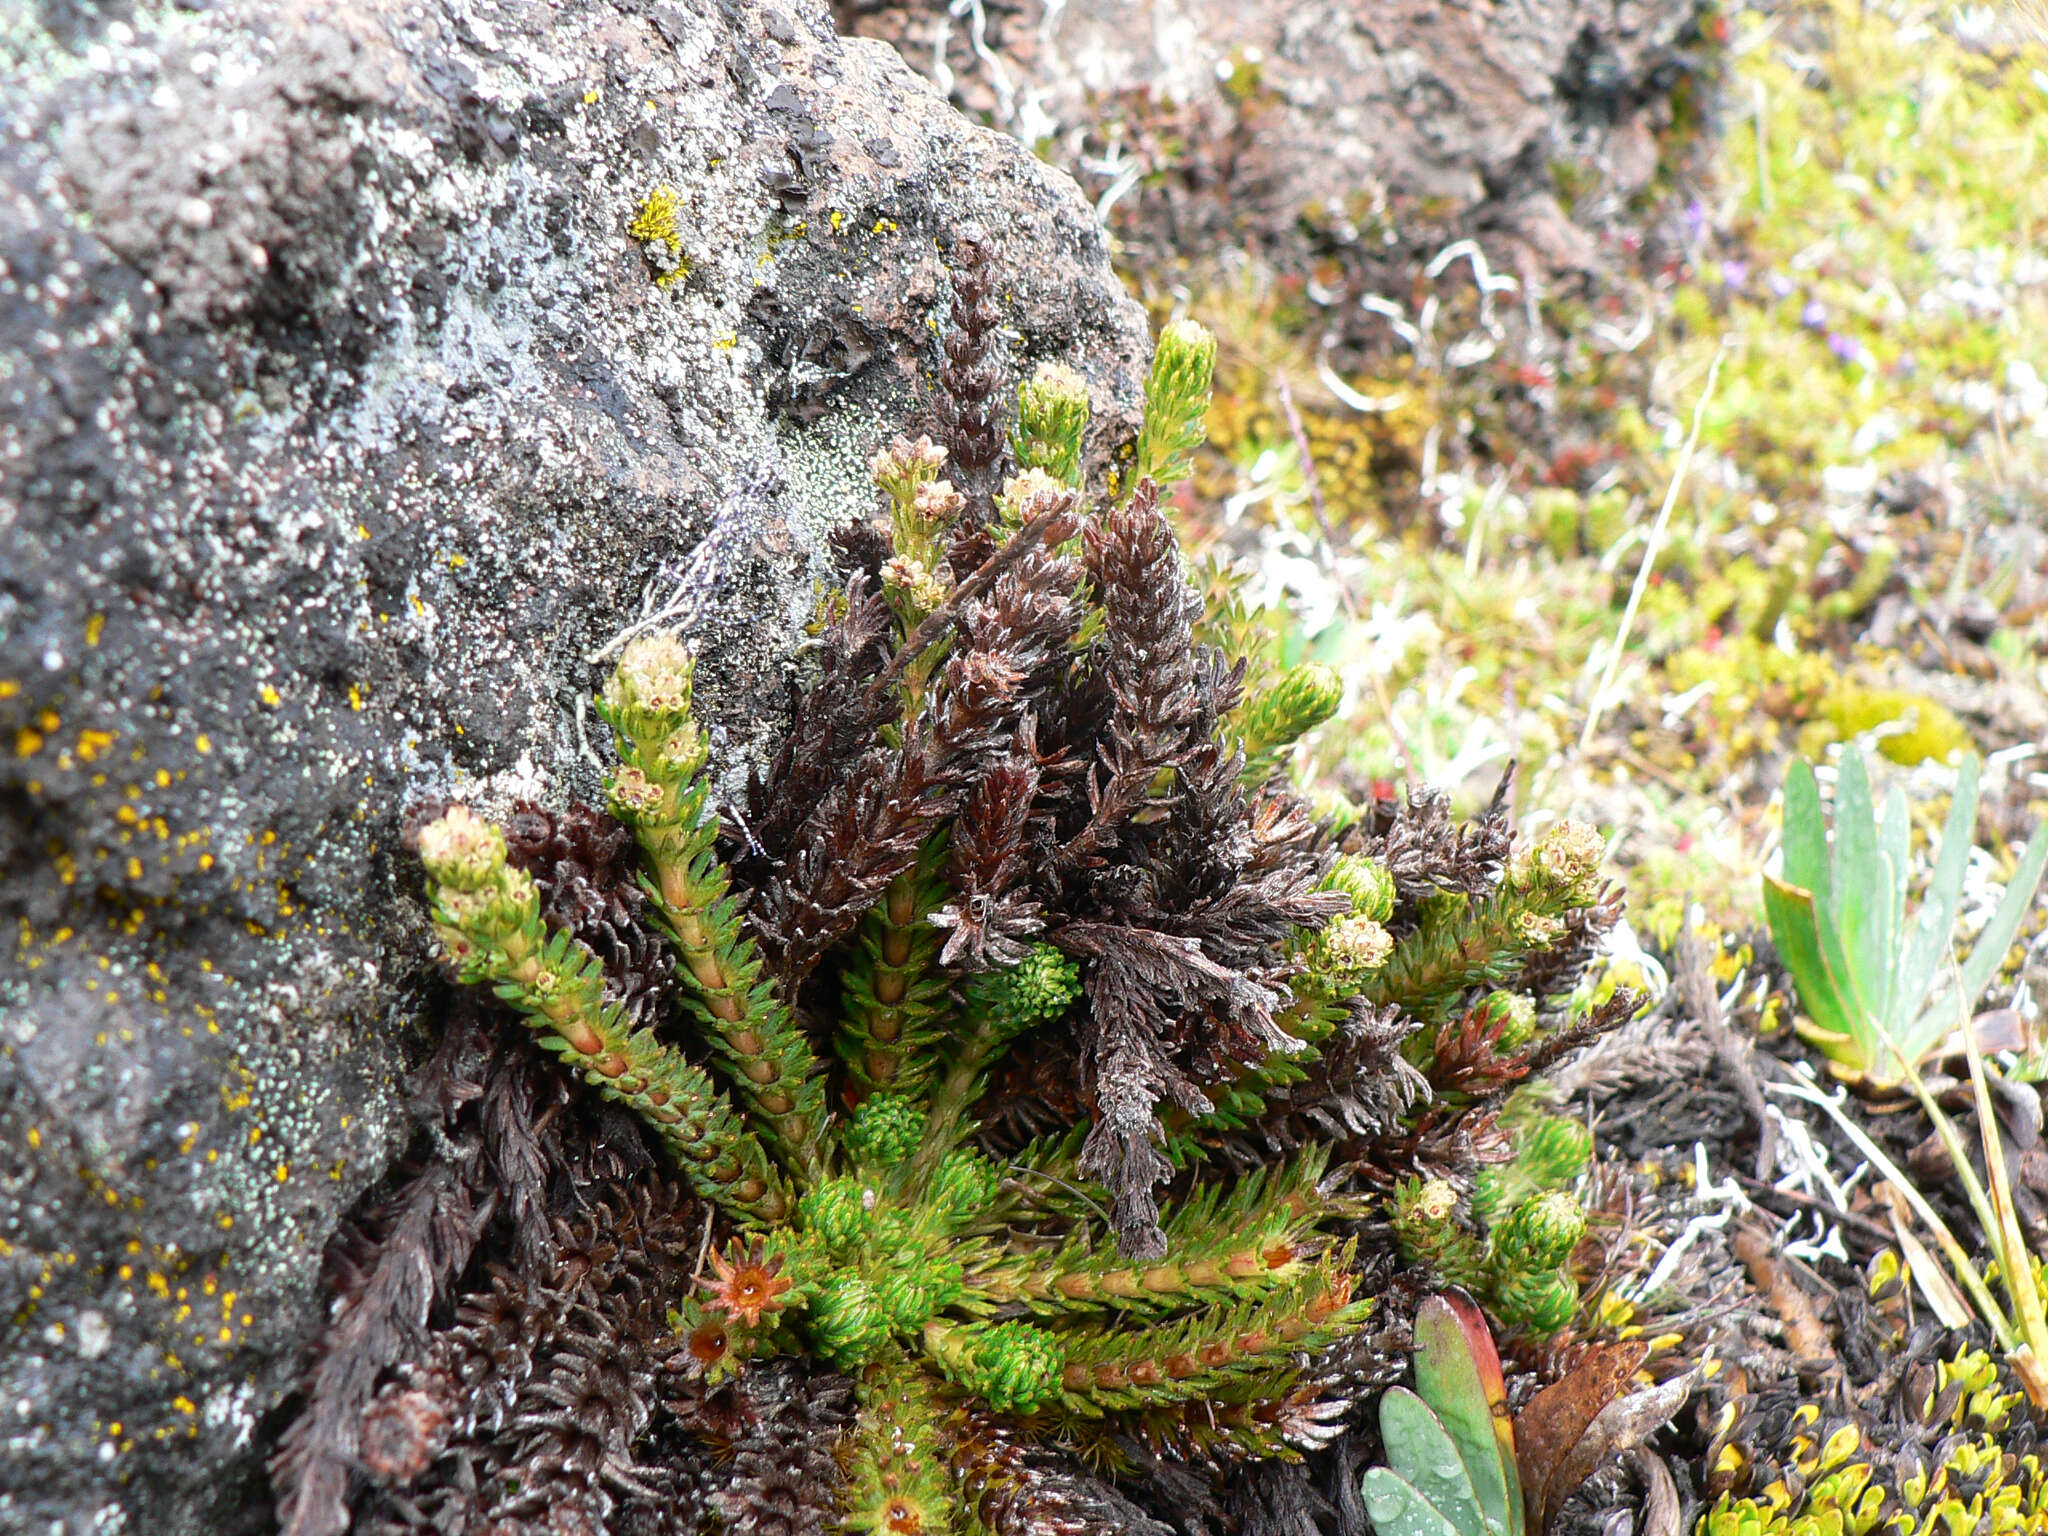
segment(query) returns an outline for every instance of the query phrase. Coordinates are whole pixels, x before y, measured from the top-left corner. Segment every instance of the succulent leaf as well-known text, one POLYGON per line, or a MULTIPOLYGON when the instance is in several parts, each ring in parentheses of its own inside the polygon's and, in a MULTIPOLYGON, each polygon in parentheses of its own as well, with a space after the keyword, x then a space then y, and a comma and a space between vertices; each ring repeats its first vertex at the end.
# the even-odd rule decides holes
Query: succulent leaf
POLYGON ((1379 1536, 1478 1536, 1456 1525, 1411 1484, 1386 1468, 1372 1468, 1365 1473, 1362 1490, 1368 1513, 1379 1536))
POLYGON ((1499 1360, 1482 1316, 1468 1299, 1451 1293, 1428 1298, 1418 1311, 1415 1327, 1415 1367, 1418 1395, 1428 1404, 1456 1445, 1479 1502, 1491 1536, 1522 1536, 1525 1521, 1513 1447, 1513 1432, 1499 1360))
POLYGON ((1487 1527, 1472 1480, 1450 1435, 1422 1399, 1404 1388, 1393 1387, 1381 1397, 1380 1426, 1389 1468, 1431 1504, 1462 1536, 1484 1536, 1487 1527))

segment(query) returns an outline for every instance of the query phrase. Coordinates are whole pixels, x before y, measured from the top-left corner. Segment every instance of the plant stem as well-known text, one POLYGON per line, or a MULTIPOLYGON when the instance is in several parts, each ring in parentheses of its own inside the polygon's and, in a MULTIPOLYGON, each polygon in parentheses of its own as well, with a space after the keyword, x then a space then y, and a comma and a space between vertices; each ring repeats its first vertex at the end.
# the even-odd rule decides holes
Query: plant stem
POLYGON ((2000 1254, 2000 1269, 2023 1341, 2011 1360, 2035 1408, 2048 1408, 2048 1376, 2044 1376, 2044 1365, 2048 1365, 2048 1320, 2033 1270, 2032 1255, 2019 1225, 1981 1051, 1972 1022, 1965 1021, 1963 1029, 1986 1160, 1991 1202, 1999 1224, 1990 1237, 2000 1254))
POLYGON ((1701 433, 1704 413, 1714 393, 1721 364, 1728 348, 1725 335, 1710 365, 1706 382, 1696 403, 1689 434, 1669 482, 1664 500, 1647 536, 1643 560, 1634 581, 1600 682, 1594 692, 1579 743, 1581 755, 1589 749, 1607 696, 1612 690, 1632 624, 1664 537, 1680 489, 1686 477, 1701 433))

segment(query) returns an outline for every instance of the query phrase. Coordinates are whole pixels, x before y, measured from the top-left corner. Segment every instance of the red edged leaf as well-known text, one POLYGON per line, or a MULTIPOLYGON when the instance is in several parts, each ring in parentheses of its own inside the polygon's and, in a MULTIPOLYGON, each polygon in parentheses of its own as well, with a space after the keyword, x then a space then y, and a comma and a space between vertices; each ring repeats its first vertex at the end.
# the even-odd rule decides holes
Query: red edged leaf
POLYGON ((1651 1434, 1668 1422, 1683 1404, 1700 1378, 1697 1367, 1681 1376, 1635 1391, 1606 1405, 1566 1457, 1555 1480, 1545 1513, 1546 1523, 1555 1518, 1565 1499, 1612 1456, 1623 1454, 1642 1444, 1651 1434))
POLYGON ((1563 1378, 1539 1392, 1516 1419, 1516 1447, 1530 1530, 1541 1536, 1557 1506, 1577 1487, 1562 1487, 1562 1474, 1573 1451, 1605 1408, 1621 1395, 1649 1352, 1647 1342, 1631 1342, 1594 1346, 1563 1378))
POLYGON ((1462 1292, 1448 1291, 1428 1298, 1418 1311, 1414 1327, 1416 1388, 1456 1443, 1492 1536, 1522 1536, 1526 1528, 1520 1482, 1515 1460, 1514 1435, 1499 1358, 1481 1310, 1462 1292))

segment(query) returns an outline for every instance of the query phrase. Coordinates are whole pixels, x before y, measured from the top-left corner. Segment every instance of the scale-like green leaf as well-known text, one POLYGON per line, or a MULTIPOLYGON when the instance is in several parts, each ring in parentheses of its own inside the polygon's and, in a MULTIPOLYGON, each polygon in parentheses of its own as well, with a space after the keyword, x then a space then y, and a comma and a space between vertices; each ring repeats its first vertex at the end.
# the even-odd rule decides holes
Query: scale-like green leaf
POLYGON ((1372 1468, 1364 1474, 1361 1491, 1378 1536, 1473 1536, 1460 1531, 1415 1488, 1387 1468, 1372 1468))
POLYGON ((1403 1388, 1395 1387, 1384 1392, 1380 1406, 1380 1426, 1388 1466, 1432 1504, 1464 1536, 1484 1536, 1487 1526, 1474 1487, 1457 1447, 1439 1419, 1419 1397, 1403 1388))
POLYGON ((1414 1327, 1415 1368, 1418 1393, 1435 1414, 1456 1445, 1490 1533, 1494 1536, 1522 1536, 1525 1526, 1522 1491, 1515 1462, 1512 1427, 1499 1360, 1482 1314, 1468 1298, 1449 1292, 1428 1298, 1419 1309, 1414 1327))
POLYGON ((1893 994, 1897 1016, 1913 1021, 1900 1036, 1901 1047, 1925 1053, 1953 1021, 1926 1006, 1951 953, 1953 930, 1969 858, 1978 803, 1979 764, 1974 754, 1963 759, 1929 886, 1900 952, 1893 994))

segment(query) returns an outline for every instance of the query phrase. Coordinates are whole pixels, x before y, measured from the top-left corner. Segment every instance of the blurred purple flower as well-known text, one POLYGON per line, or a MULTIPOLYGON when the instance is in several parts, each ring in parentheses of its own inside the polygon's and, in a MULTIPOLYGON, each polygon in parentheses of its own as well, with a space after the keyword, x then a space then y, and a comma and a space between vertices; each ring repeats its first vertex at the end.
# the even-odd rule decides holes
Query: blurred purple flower
POLYGON ((1841 360, 1874 371, 1876 367, 1875 356, 1863 342, 1835 331, 1827 334, 1827 344, 1832 352, 1841 360))
POLYGON ((1733 288, 1743 287, 1748 275, 1748 263, 1738 260, 1729 260, 1722 263, 1722 278, 1724 285, 1733 288))
POLYGON ((1825 328, 1827 317, 1825 307, 1817 300, 1809 300, 1801 311, 1801 324, 1807 328, 1817 330, 1825 328))
POLYGON ((1772 272, 1767 279, 1769 290, 1775 298, 1782 299, 1790 295, 1794 290, 1795 285, 1789 277, 1779 272, 1772 272))
POLYGON ((1707 221, 1707 214, 1702 201, 1696 198, 1689 202, 1683 215, 1688 241, 1696 243, 1703 237, 1707 221))

